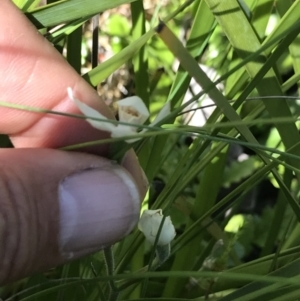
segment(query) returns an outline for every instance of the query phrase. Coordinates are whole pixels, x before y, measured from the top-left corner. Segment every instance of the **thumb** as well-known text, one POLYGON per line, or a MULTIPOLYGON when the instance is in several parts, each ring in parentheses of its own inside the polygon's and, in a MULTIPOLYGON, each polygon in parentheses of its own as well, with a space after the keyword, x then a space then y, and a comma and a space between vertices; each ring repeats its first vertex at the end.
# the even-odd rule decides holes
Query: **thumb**
POLYGON ((106 159, 87 154, 64 152, 58 150, 42 149, 0 149, 0 156, 0 280, 1 284, 22 278, 36 272, 41 271, 99 250, 116 242, 130 232, 135 225, 139 216, 140 200, 138 189, 131 175, 122 167, 106 159))

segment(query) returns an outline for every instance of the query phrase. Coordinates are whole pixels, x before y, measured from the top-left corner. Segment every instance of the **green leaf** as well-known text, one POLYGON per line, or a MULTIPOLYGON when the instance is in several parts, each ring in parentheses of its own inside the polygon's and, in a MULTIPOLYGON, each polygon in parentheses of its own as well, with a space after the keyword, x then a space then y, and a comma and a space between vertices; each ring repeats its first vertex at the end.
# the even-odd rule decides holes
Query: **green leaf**
POLYGON ((93 86, 96 86, 104 80, 115 71, 132 58, 132 56, 138 52, 141 48, 154 34, 154 30, 150 30, 145 34, 118 53, 111 58, 101 64, 84 75, 83 78, 89 83, 93 86))
POLYGON ((61 0, 54 3, 35 10, 27 14, 27 16, 30 20, 38 29, 51 26, 57 25, 62 23, 69 22, 76 19, 83 18, 88 18, 92 16, 108 9, 116 7, 125 3, 130 3, 138 0, 101 0, 103 1, 85 0, 84 2, 81 0, 61 0))

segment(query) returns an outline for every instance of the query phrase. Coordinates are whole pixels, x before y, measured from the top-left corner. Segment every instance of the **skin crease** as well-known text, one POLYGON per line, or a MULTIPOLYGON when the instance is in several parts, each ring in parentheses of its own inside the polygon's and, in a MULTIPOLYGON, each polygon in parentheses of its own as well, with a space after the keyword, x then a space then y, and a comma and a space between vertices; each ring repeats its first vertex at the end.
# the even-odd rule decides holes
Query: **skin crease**
MULTIPOLYGON (((58 228, 57 224, 45 222, 50 215, 55 222, 58 214, 58 205, 54 199, 40 201, 46 194, 50 196, 56 188, 60 179, 74 170, 96 166, 100 167, 112 164, 107 160, 100 157, 108 154, 109 146, 93 147, 79 151, 86 153, 73 153, 71 157, 67 152, 53 150, 64 146, 101 139, 109 137, 108 133, 102 132, 93 128, 84 120, 48 114, 42 114, 0 107, 0 133, 8 134, 16 149, 0 149, 0 191, 0 226, 0 237, 6 241, 0 241, 2 246, 10 246, 0 249, 0 282, 14 280, 64 262, 58 251, 57 238, 58 228), (26 236, 30 239, 40 238, 31 242, 31 248, 27 247, 26 236), (51 253, 44 258, 38 258, 36 254, 51 253), (15 262, 11 265, 12 255, 15 262), (55 162, 50 167, 48 162, 55 162), (12 249, 14 254, 9 253, 12 249), (28 229, 32 230, 31 234, 28 229)), ((67 96, 67 87, 71 87, 76 97, 109 118, 113 118, 111 112, 99 98, 95 90, 84 81, 55 49, 35 28, 10 0, 1 0, 0 17, 0 101, 9 102, 29 106, 75 114, 81 114, 77 108, 67 96)), ((148 188, 147 180, 139 165, 137 157, 132 150, 127 153, 122 163, 136 183, 142 200, 148 188)))

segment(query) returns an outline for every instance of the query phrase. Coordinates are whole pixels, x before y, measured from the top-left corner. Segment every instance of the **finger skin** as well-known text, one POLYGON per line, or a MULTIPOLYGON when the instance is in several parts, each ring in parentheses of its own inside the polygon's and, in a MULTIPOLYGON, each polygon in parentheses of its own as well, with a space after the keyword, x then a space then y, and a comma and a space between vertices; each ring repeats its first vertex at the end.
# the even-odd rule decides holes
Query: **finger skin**
MULTIPOLYGON (((14 5, 10 0, 1 0, 0 21, 0 99, 4 101, 41 108, 71 113, 79 113, 79 111, 67 96, 67 87, 73 88, 75 96, 98 110, 107 117, 113 117, 106 105, 100 100, 95 90, 84 81, 55 49, 36 29, 14 5)), ((22 147, 60 147, 70 143, 74 143, 103 138, 104 134, 92 128, 85 122, 81 120, 52 115, 47 116, 37 113, 8 109, 1 106, 0 114, 6 118, 0 120, 0 128, 2 132, 12 135, 15 146, 22 144, 22 147), (59 137, 55 134, 59 129, 61 133, 59 137)))
MULTIPOLYGON (((0 154, 0 205, 0 284, 13 281, 40 271, 44 271, 65 262, 69 259, 62 251, 59 244, 60 224, 60 210, 58 192, 59 184, 67 177, 76 172, 92 168, 108 169, 114 167, 111 161, 97 156, 78 153, 68 153, 56 150, 42 149, 1 149, 0 154), (18 162, 17 166, 14 162, 18 162)), ((120 216, 114 223, 120 223, 118 232, 108 232, 109 236, 100 236, 98 251, 102 245, 110 245, 126 235, 130 223, 135 222, 139 214, 139 210, 134 211, 127 207, 123 207, 122 195, 118 207, 121 211, 120 216), (127 217, 122 218, 122 210, 127 217)), ((99 215, 99 224, 103 219, 101 229, 95 226, 94 231, 105 232, 105 226, 116 213, 109 208, 107 212, 103 212, 103 216, 99 215)), ((99 195, 99 202, 109 202, 109 200, 103 199, 99 195)))
MULTIPOLYGON (((65 177, 76 171, 91 167, 111 166, 111 162, 99 156, 107 156, 109 147, 95 147, 82 150, 98 156, 75 153, 71 154, 55 150, 39 148, 55 148, 110 137, 107 133, 96 130, 83 120, 47 114, 41 114, 5 108, 0 106, 0 132, 9 134, 16 149, 0 149, 0 283, 9 282, 66 262, 67 258, 62 255, 59 243, 60 232, 59 227, 60 213, 58 204, 57 187, 65 177)), ((113 118, 112 114, 96 93, 73 69, 55 49, 32 25, 10 0, 1 0, 0 19, 0 100, 8 102, 63 112, 78 114, 80 112, 67 97, 67 87, 72 87, 75 96, 96 109, 109 118, 113 118)), ((147 189, 147 183, 134 152, 130 151, 124 159, 123 165, 131 174, 138 186, 141 200, 147 189)), ((105 239, 104 244, 113 243, 119 239, 122 233, 118 232, 105 239)), ((130 215, 120 216, 120 222, 124 222, 124 232, 130 215)), ((103 214, 103 224, 111 215, 103 214)))
MULTIPOLYGON (((97 157, 86 154, 70 154, 53 150, 41 150, 37 148, 59 148, 63 146, 101 139, 110 136, 106 133, 96 130, 83 120, 53 115, 46 115, 0 107, 0 132, 8 134, 17 150, 0 150, 0 283, 9 282, 66 262, 66 258, 61 255, 58 243, 59 230, 58 221, 60 217, 57 200, 57 184, 67 175, 76 170, 93 165, 102 165, 107 161, 98 157, 107 155, 109 147, 97 147, 81 150, 98 155, 97 157), (20 148, 32 148, 26 150, 20 148)), ((113 117, 106 105, 100 101, 97 94, 73 69, 46 39, 42 37, 10 0, 1 0, 0 21, 0 100, 8 102, 63 112, 79 114, 79 111, 67 97, 67 87, 72 87, 75 96, 96 109, 109 118, 113 117)), ((124 165, 136 181, 142 199, 147 189, 147 182, 134 154, 131 150, 124 160, 124 165)))
MULTIPOLYGON (((95 90, 85 82, 56 50, 36 29, 10 0, 1 0, 0 23, 0 100, 8 102, 74 114, 79 114, 79 110, 74 105, 67 96, 67 87, 73 88, 75 96, 96 109, 109 118, 113 118, 112 114, 108 108, 99 98, 95 90)), ((0 132, 9 134, 15 148, 36 148, 40 147, 54 148, 107 138, 109 134, 92 128, 86 121, 79 119, 47 114, 42 114, 5 108, 0 106, 0 132)), ((126 159, 126 167, 135 179, 140 189, 141 196, 145 195, 147 188, 147 182, 140 167, 137 158, 131 150, 126 159)), ((107 145, 91 147, 78 150, 108 157, 109 149, 107 145)))

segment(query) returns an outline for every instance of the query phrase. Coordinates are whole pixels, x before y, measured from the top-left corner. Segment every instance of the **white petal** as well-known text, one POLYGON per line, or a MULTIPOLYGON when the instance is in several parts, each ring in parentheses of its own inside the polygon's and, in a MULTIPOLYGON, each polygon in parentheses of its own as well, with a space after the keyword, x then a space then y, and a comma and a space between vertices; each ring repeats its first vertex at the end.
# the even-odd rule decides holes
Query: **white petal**
POLYGON ((159 245, 165 245, 169 243, 175 238, 176 234, 175 228, 174 227, 171 221, 170 216, 167 216, 164 221, 163 227, 159 238, 159 245))
MULTIPOLYGON (((114 129, 111 133, 111 137, 117 138, 122 137, 137 135, 140 135, 136 132, 136 128, 132 129, 130 126, 124 125, 119 124, 118 126, 114 128, 114 129)), ((141 139, 143 137, 136 137, 138 138, 126 139, 125 141, 130 144, 131 143, 133 143, 141 139)))
MULTIPOLYGON (((78 99, 74 97, 72 89, 69 87, 67 90, 69 98, 73 101, 83 114, 87 117, 96 118, 105 120, 109 119, 94 109, 85 104, 78 99)), ((93 127, 98 129, 104 131, 112 132, 116 126, 114 124, 107 122, 98 120, 90 119, 86 119, 93 127)))
POLYGON ((132 96, 118 101, 118 108, 119 120, 125 122, 127 122, 139 125, 143 124, 149 117, 149 112, 142 99, 137 96, 132 96))
MULTIPOLYGON (((138 228, 143 232, 147 240, 152 244, 154 244, 161 223, 163 219, 162 210, 158 209, 159 210, 145 210, 142 215, 138 224, 138 228)), ((173 240, 176 235, 175 229, 173 225, 169 216, 165 218, 164 222, 158 241, 157 245, 164 245, 169 244, 173 240)))
POLYGON ((139 230, 143 232, 147 240, 152 244, 154 244, 156 236, 158 229, 159 226, 163 216, 162 217, 161 209, 157 209, 159 210, 145 210, 142 215, 138 224, 138 226, 139 230))
POLYGON ((158 123, 168 115, 170 114, 171 110, 171 103, 169 102, 168 101, 160 111, 154 120, 150 125, 151 126, 153 126, 157 124, 158 123))
POLYGON ((86 119, 87 122, 93 127, 97 129, 102 131, 106 131, 112 133, 113 133, 116 127, 114 124, 107 122, 103 121, 99 121, 90 119, 86 119))

